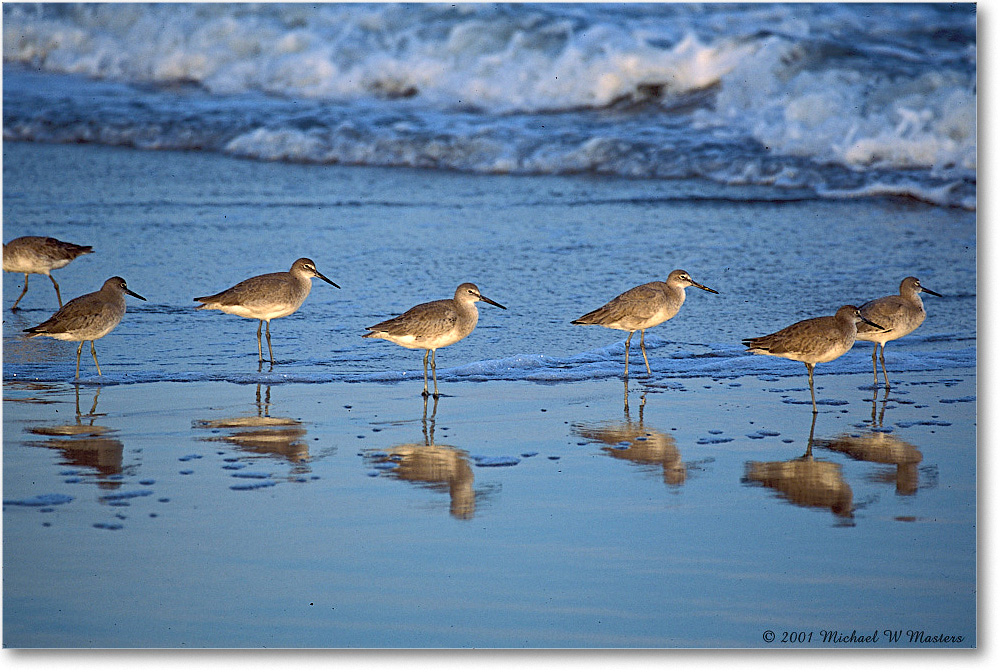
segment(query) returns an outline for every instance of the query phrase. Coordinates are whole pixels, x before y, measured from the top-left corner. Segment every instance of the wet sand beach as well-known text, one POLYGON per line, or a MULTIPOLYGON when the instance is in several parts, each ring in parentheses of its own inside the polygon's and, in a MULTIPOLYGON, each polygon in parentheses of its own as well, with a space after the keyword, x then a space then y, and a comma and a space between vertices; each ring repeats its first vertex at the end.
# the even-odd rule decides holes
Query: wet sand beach
POLYGON ((8 311, 24 276, 3 274, 4 645, 10 647, 846 647, 836 636, 878 633, 877 647, 971 647, 976 645, 976 213, 901 200, 787 201, 747 198, 751 188, 601 178, 481 176, 375 168, 258 163, 207 154, 5 142, 3 238, 49 234, 96 250, 57 273, 64 300, 93 290, 114 274, 149 301, 132 303, 118 328, 97 343, 103 377, 84 355, 79 383, 73 382, 75 344, 24 338, 21 331, 54 313, 54 293, 36 275, 16 315, 8 311), (927 322, 885 353, 893 389, 872 391, 871 343, 815 370, 819 413, 813 417, 804 365, 743 352, 739 340, 891 292, 911 273, 944 297, 926 297, 927 322), (467 280, 509 310, 480 305, 479 325, 468 338, 437 353, 441 399, 422 399, 421 352, 361 340, 364 328, 422 301, 448 297, 467 280), (196 311, 193 299, 258 273, 282 270, 304 255, 343 290, 317 282, 299 312, 271 324, 276 364, 258 366, 254 321, 196 311), (678 316, 646 333, 652 375, 622 380, 624 333, 569 322, 629 287, 664 276, 679 267, 721 294, 691 290, 678 316))
POLYGON ((975 452, 974 380, 964 371, 912 377, 886 400, 871 401, 864 375, 833 376, 821 390, 846 401, 813 417, 808 405, 785 403, 795 392, 749 378, 687 380, 681 390, 632 383, 626 409, 622 383, 606 381, 549 386, 513 382, 457 384, 424 414, 423 401, 403 385, 166 383, 79 388, 79 416, 75 389, 68 385, 7 383, 5 391, 5 633, 17 646, 285 647, 764 647, 763 632, 808 632, 819 646, 825 631, 902 629, 961 635, 960 648, 974 645, 975 452))

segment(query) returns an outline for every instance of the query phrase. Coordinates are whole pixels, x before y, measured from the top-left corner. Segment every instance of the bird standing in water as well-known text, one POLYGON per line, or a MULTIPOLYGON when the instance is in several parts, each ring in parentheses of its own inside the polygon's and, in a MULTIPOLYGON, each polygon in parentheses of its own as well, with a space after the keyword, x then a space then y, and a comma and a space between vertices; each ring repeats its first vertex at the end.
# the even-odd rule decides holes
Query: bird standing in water
POLYGON ((98 375, 102 375, 97 358, 94 341, 110 333, 120 322, 126 311, 125 293, 143 301, 147 299, 128 289, 124 278, 116 276, 106 280, 101 289, 95 292, 83 295, 70 301, 46 321, 36 326, 23 330, 29 334, 29 338, 40 336, 47 336, 58 340, 79 341, 76 357, 76 378, 79 378, 80 358, 84 342, 89 340, 98 375))
POLYGON ((427 362, 430 355, 434 384, 434 398, 439 397, 436 375, 436 349, 450 345, 468 336, 474 329, 478 321, 478 311, 474 303, 482 301, 506 310, 504 306, 482 295, 478 287, 471 283, 464 283, 455 290, 454 298, 434 301, 417 305, 401 315, 367 328, 368 332, 362 338, 380 338, 409 349, 424 349, 424 384, 423 396, 428 396, 427 362))
POLYGON ((743 343, 749 352, 780 357, 803 362, 807 368, 814 415, 817 411, 813 377, 815 364, 830 362, 847 352, 853 345, 857 336, 857 322, 863 322, 881 330, 879 325, 864 318, 856 306, 844 305, 839 308, 835 315, 806 319, 766 336, 744 339, 743 343))
POLYGON ((46 275, 50 278, 56 291, 59 308, 63 307, 59 285, 49 271, 64 267, 79 256, 93 252, 92 246, 83 246, 49 237, 31 236, 23 236, 15 239, 3 245, 3 271, 25 273, 25 286, 10 310, 16 311, 19 302, 28 290, 28 276, 33 273, 46 275))
POLYGON ((917 278, 910 276, 901 281, 899 295, 891 295, 872 300, 860 306, 861 316, 884 327, 881 331, 863 323, 858 326, 857 340, 875 343, 872 356, 873 364, 874 386, 878 386, 876 356, 881 345, 881 362, 886 388, 890 387, 884 360, 884 348, 886 342, 898 339, 912 332, 923 323, 926 314, 919 292, 925 292, 934 296, 941 297, 938 293, 923 287, 917 278))
POLYGON ((672 318, 677 314, 685 299, 685 287, 694 286, 714 294, 719 292, 694 281, 686 271, 678 269, 671 272, 665 281, 655 281, 635 287, 616 297, 603 306, 572 321, 572 324, 592 324, 629 332, 625 345, 625 377, 628 378, 628 367, 630 340, 636 330, 640 331, 640 345, 648 375, 652 375, 644 345, 644 334, 645 330, 672 318))
POLYGON ((313 260, 301 257, 293 263, 289 271, 272 273, 251 277, 226 290, 213 295, 193 299, 203 304, 196 309, 216 310, 246 318, 260 320, 257 333, 259 362, 263 362, 261 337, 261 328, 267 322, 266 337, 269 348, 270 361, 273 367, 274 361, 270 333, 270 320, 287 316, 295 312, 309 295, 312 284, 312 278, 316 277, 339 289, 338 285, 318 271, 313 260))

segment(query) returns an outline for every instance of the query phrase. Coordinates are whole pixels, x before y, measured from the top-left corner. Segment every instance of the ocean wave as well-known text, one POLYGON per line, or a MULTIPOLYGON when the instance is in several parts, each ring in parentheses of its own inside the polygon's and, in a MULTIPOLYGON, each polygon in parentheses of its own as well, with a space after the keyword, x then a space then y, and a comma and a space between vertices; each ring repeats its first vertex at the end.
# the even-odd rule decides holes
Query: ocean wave
POLYGON ((82 83, 65 78, 51 84, 5 72, 4 139, 13 140, 102 143, 149 149, 201 149, 261 160, 419 167, 490 173, 560 174, 585 172, 630 177, 678 179, 697 177, 719 182, 810 189, 823 198, 892 194, 974 210, 976 170, 975 10, 912 5, 906 11, 867 5, 666 5, 212 5, 4 5, 4 67, 90 78, 82 83))
POLYGON ((709 44, 648 17, 599 11, 587 18, 569 9, 540 6, 323 5, 319 6, 131 5, 6 6, 4 10, 4 59, 48 71, 81 74, 96 78, 165 84, 194 83, 217 95, 257 91, 280 96, 339 99, 371 96, 393 99, 419 96, 441 106, 482 107, 495 111, 563 109, 600 106, 657 92, 681 93, 713 86, 756 48, 751 40, 723 38, 709 44))
POLYGON ((794 64, 801 56, 798 45, 777 38, 727 75, 712 111, 699 110, 700 123, 727 128, 740 127, 764 145, 783 154, 809 157, 814 161, 835 163, 854 168, 930 168, 936 174, 956 177, 973 176, 976 168, 976 100, 974 76, 956 71, 937 71, 914 74, 867 72, 846 67, 830 67, 821 71, 799 70, 794 64))

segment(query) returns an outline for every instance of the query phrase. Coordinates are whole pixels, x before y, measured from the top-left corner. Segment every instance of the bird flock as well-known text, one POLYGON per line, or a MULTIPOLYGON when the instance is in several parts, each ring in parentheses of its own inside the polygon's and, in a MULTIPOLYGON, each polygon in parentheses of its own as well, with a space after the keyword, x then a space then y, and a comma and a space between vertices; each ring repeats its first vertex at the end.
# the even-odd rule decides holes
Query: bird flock
MULTIPOLYGON (((768 335, 742 340, 748 352, 802 361, 807 369, 813 412, 817 412, 813 376, 816 364, 830 362, 850 350, 858 339, 874 343, 872 358, 874 385, 878 386, 877 356, 880 352, 885 388, 890 388, 884 357, 885 344, 913 332, 927 317, 919 293, 943 296, 922 286, 917 277, 905 277, 900 284, 899 294, 881 297, 858 306, 842 305, 834 315, 802 320, 768 335)), ((97 291, 75 298, 63 305, 58 284, 50 272, 63 267, 81 255, 94 252, 91 247, 60 241, 50 237, 24 236, 3 245, 3 271, 25 273, 25 286, 12 308, 13 312, 27 291, 29 273, 47 275, 53 283, 60 309, 46 321, 24 330, 29 338, 41 336, 78 343, 75 375, 78 379, 82 346, 89 340, 97 371, 101 375, 94 342, 114 330, 126 313, 125 295, 147 300, 129 288, 122 277, 110 277, 97 291)), ((481 301, 505 310, 505 306, 483 295, 474 283, 462 283, 451 298, 419 304, 402 314, 367 328, 363 338, 383 339, 409 349, 424 350, 424 396, 439 397, 436 372, 436 351, 469 336, 478 322, 476 303, 481 301), (433 394, 428 391, 428 359, 433 379, 433 394)), ((257 336, 259 362, 264 362, 261 335, 265 323, 270 363, 274 364, 269 321, 295 313, 309 295, 315 277, 339 289, 337 284, 322 274, 311 259, 301 258, 293 263, 289 271, 254 276, 216 294, 195 298, 197 309, 215 310, 259 321, 257 336)), ((598 308, 574 320, 571 324, 594 325, 629 332, 625 342, 625 375, 627 379, 630 344, 634 332, 640 331, 640 347, 648 376, 652 375, 644 343, 645 331, 676 316, 685 300, 685 289, 693 286, 715 295, 719 292, 693 280, 685 270, 673 270, 664 281, 653 281, 630 289, 598 308)))

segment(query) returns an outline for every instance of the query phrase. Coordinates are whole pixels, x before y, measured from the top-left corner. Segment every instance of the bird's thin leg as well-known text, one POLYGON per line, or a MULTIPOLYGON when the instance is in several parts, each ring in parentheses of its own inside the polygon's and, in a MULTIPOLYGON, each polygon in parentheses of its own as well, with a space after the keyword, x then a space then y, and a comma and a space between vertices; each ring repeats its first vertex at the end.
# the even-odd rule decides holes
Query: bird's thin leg
POLYGON ((644 334, 645 330, 640 330, 640 344, 642 353, 647 371, 647 375, 651 377, 651 371, 645 349, 644 344, 644 334))
POLYGON ((76 358, 76 378, 79 379, 80 359, 83 345, 84 341, 80 341, 77 351, 76 358))
POLYGON ((431 366, 433 378, 434 386, 434 397, 436 400, 439 396, 436 374, 436 350, 431 350, 431 366))
POLYGON ((260 319, 257 334, 258 347, 259 357, 259 362, 263 362, 262 352, 261 337, 261 333, 263 325, 263 320, 260 319))
POLYGON ((816 414, 818 411, 816 404, 815 398, 814 387, 813 374, 815 365, 806 363, 807 370, 813 409, 813 413, 816 414))
POLYGON ((630 340, 635 331, 630 331, 625 344, 625 378, 628 378, 629 364, 629 360, 630 340))
POLYGON ((430 353, 429 349, 425 351, 425 355, 423 360, 424 376, 424 388, 422 394, 425 398, 429 396, 428 387, 428 360, 430 353))
POLYGON ((11 309, 12 311, 16 311, 18 303, 21 299, 26 294, 28 287, 28 275, 26 272, 25 277, 25 282, 24 287, 21 293, 15 302, 11 309))
POLYGON ((890 385, 885 365, 884 356, 884 344, 882 344, 880 355, 880 359, 883 372, 884 376, 885 386, 887 389, 890 388, 890 385))
POLYGON ((873 353, 872 355, 873 365, 874 387, 878 387, 877 370, 877 356, 879 345, 877 342, 874 345, 873 353))
POLYGON ((270 329, 269 331, 270 323, 268 319, 266 329, 266 339, 269 347, 269 351, 270 361, 273 367, 274 362, 273 353, 271 342, 270 329))
POLYGON ((54 277, 50 275, 48 276, 52 282, 56 292, 59 305, 61 309, 63 306, 59 286, 54 277))
MULTIPOLYGON (((95 344, 93 340, 91 342, 91 350, 97 369, 98 375, 102 375, 97 358, 95 344)), ((82 347, 82 340, 81 345, 82 347)))

